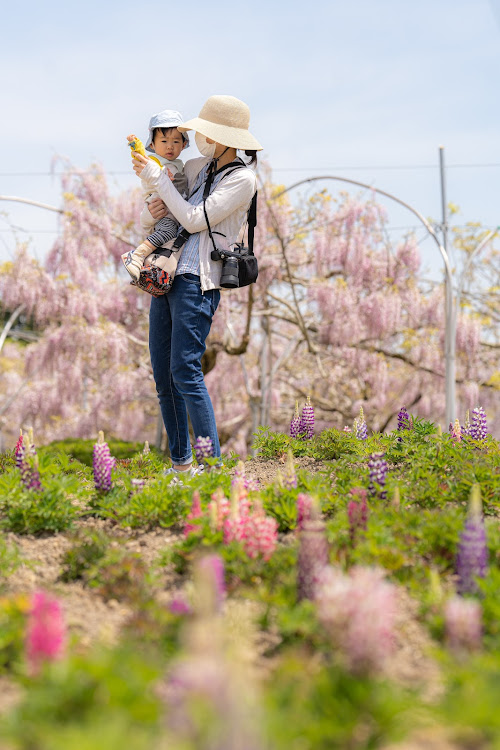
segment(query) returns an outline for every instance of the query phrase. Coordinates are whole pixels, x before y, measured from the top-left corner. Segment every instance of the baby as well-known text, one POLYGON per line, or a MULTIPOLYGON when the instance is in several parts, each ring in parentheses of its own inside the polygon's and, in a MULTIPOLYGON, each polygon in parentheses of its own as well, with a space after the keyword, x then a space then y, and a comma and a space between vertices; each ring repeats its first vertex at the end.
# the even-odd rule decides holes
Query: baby
MULTIPOLYGON (((178 158, 183 149, 189 145, 189 139, 187 133, 181 133, 176 127, 184 122, 180 113, 172 110, 164 110, 150 119, 149 128, 149 135, 145 149, 155 155, 149 157, 154 160, 163 168, 167 169, 169 175, 179 191, 183 192, 186 183, 183 172, 183 162, 178 158)), ((134 250, 121 256, 126 269, 134 281, 138 281, 143 264, 146 257, 169 241, 176 237, 179 225, 171 215, 161 219, 155 224, 153 232, 134 250)), ((158 196, 143 180, 143 188, 145 199, 148 203, 158 196)), ((140 152, 142 144, 136 136, 130 134, 127 138, 132 149, 140 152)))

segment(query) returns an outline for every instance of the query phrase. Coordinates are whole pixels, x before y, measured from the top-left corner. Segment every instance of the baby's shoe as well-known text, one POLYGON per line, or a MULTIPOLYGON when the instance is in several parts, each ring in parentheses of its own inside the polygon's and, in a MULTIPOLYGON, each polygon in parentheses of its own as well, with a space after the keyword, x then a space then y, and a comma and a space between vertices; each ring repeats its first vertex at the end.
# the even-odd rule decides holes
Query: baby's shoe
POLYGON ((136 282, 139 278, 140 272, 143 266, 145 258, 153 252, 150 247, 143 243, 134 250, 126 253, 121 256, 123 264, 128 272, 136 282))

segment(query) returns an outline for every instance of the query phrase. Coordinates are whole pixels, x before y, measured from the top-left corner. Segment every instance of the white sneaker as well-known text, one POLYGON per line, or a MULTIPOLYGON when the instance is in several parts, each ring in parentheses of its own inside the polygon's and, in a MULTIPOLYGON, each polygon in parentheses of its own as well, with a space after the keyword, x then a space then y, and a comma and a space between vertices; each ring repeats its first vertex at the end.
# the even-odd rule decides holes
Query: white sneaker
POLYGON ((204 464, 200 464, 196 466, 192 466, 186 470, 179 470, 172 467, 164 470, 163 475, 166 476, 173 476, 171 484, 182 484, 181 478, 183 475, 188 479, 201 474, 204 472, 204 464))

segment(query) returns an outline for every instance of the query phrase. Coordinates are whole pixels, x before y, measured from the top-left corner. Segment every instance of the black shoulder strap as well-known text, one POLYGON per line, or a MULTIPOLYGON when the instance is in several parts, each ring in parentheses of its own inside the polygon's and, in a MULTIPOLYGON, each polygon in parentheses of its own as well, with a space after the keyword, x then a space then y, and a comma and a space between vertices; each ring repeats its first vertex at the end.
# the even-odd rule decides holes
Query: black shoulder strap
MULTIPOLYGON (((215 245, 206 209, 205 202, 209 195, 211 186, 216 175, 228 170, 224 177, 227 177, 234 172, 242 168, 249 168, 241 160, 237 160, 225 165, 219 169, 214 171, 211 170, 213 162, 210 164, 205 184, 203 196, 203 205, 205 217, 210 238, 215 249, 215 245)), ((253 255, 254 231, 257 224, 257 191, 255 191, 248 212, 248 245, 249 253, 253 255)))

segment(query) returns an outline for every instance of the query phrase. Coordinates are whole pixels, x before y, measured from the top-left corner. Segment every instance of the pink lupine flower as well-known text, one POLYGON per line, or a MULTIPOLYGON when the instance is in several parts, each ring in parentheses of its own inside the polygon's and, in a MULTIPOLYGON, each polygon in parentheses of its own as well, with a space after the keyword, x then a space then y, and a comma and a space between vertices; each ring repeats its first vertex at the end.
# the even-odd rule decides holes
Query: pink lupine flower
POLYGON ((316 587, 323 569, 328 564, 329 556, 328 543, 326 537, 326 530, 324 521, 319 518, 312 518, 303 522, 302 528, 299 534, 299 547, 297 565, 297 597, 299 601, 303 599, 314 599, 316 587))
POLYGON ((329 633, 335 645, 340 648, 349 667, 356 673, 366 673, 380 670, 392 652, 394 645, 394 632, 396 608, 396 590, 394 585, 385 581, 383 571, 374 568, 352 567, 348 575, 329 565, 322 572, 316 590, 316 597, 319 619, 329 633))
POLYGON ((211 525, 214 531, 219 531, 223 529, 225 519, 231 513, 231 506, 230 501, 226 498, 222 489, 218 488, 211 496, 211 500, 209 504, 209 510, 211 525))
POLYGON ((310 520, 314 501, 312 497, 304 493, 299 493, 297 497, 296 503, 297 507, 297 529, 302 529, 305 521, 310 520))
POLYGON ((192 503, 190 513, 188 514, 186 522, 184 528, 184 536, 188 536, 192 532, 194 532, 200 529, 199 523, 190 523, 202 517, 201 500, 199 490, 194 490, 192 498, 192 503))
POLYGON ((245 516, 243 520, 244 526, 244 532, 243 541, 246 553, 252 559, 261 555, 264 561, 268 561, 271 557, 276 547, 277 541, 277 523, 275 519, 265 515, 263 509, 256 509, 251 515, 245 516))
POLYGON ((20 431, 20 435, 18 439, 15 447, 14 452, 16 458, 21 449, 23 445, 23 437, 22 428, 20 431))
POLYGON ((351 427, 346 425, 345 427, 344 425, 343 431, 346 433, 350 433, 352 432, 352 428, 351 427))
POLYGON ((239 461, 235 469, 234 474, 232 481, 232 485, 238 482, 243 485, 244 489, 248 491, 258 491, 260 487, 260 482, 258 479, 248 478, 246 475, 245 465, 244 465, 243 461, 239 461))
POLYGON ((66 631, 61 608, 57 600, 51 597, 45 591, 38 591, 33 594, 28 620, 26 638, 26 656, 32 672, 37 674, 43 662, 56 660, 62 656, 64 651, 66 631))
POLYGON ((454 425, 450 425, 451 429, 450 430, 451 436, 454 440, 459 441, 461 441, 462 435, 462 431, 459 420, 457 418, 454 423, 454 425))
POLYGON ((448 600, 444 608, 446 641, 451 650, 458 652, 466 650, 467 651, 480 649, 482 636, 482 612, 480 603, 476 600, 472 599, 465 599, 460 596, 455 596, 448 600))

